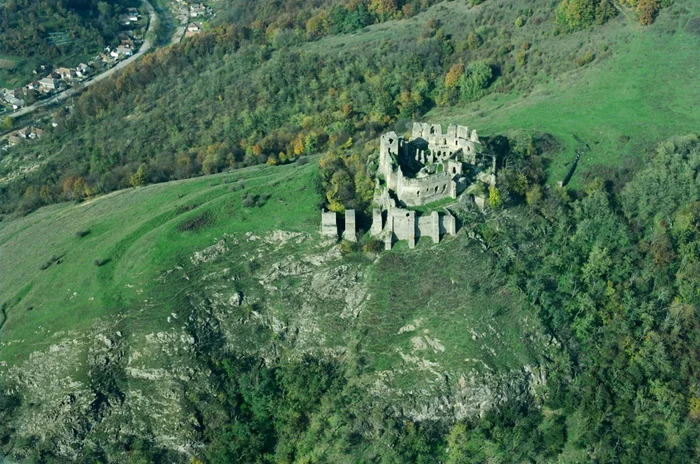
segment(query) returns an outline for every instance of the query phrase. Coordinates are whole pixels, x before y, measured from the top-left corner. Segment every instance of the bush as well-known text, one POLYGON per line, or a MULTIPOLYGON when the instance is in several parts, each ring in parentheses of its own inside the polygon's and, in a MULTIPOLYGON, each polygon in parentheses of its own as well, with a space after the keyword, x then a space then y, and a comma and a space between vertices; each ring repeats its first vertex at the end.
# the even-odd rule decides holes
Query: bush
POLYGON ((97 258, 93 260, 93 265, 97 267, 99 267, 106 263, 106 260, 100 259, 102 258, 97 258))
POLYGON ((595 58, 595 55, 594 55, 590 50, 586 51, 582 57, 575 58, 575 62, 578 67, 581 67, 592 62, 595 58))
POLYGON ((202 229, 211 223, 214 219, 212 214, 208 211, 188 219, 178 225, 177 230, 181 232, 187 231, 191 231, 196 232, 202 229))
POLYGON ((264 206, 271 196, 271 195, 267 193, 259 195, 249 193, 245 193, 242 198, 242 206, 247 208, 254 207, 260 207, 264 206))
POLYGON ((40 266, 40 270, 45 270, 51 266, 54 262, 58 262, 60 260, 59 259, 56 255, 52 255, 52 257, 45 263, 40 266))
POLYGON ((233 184, 230 189, 233 192, 237 191, 242 190, 245 188, 245 181, 243 180, 239 180, 239 181, 233 184))
POLYGON ((256 195, 247 194, 243 196, 242 201, 242 206, 246 208, 253 207, 256 203, 256 199, 257 195, 256 195))
POLYGON ((340 251, 343 256, 345 256, 353 253, 358 251, 359 249, 359 244, 356 242, 352 242, 345 240, 343 240, 340 244, 340 251))
POLYGON ((382 251, 383 249, 383 244, 380 240, 374 239, 370 239, 369 241, 362 246, 362 251, 367 252, 374 253, 378 253, 382 251))

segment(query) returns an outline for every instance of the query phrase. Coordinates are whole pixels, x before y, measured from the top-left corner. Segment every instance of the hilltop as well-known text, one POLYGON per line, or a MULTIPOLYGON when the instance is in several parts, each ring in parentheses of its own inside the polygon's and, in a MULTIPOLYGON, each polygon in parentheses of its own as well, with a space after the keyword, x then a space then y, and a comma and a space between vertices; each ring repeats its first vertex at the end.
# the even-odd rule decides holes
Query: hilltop
POLYGON ((79 440, 96 436, 83 424, 79 436, 69 440, 61 430, 96 420, 106 432, 125 420, 136 430, 147 429, 154 446, 196 452, 200 442, 182 414, 183 393, 167 392, 183 382, 201 392, 212 389, 201 361, 215 345, 230 352, 271 361, 301 359, 306 355, 329 357, 346 362, 363 359, 361 383, 382 401, 414 420, 468 417, 519 396, 520 389, 537 386, 542 351, 549 343, 534 315, 526 310, 517 289, 504 287, 505 279, 488 257, 458 237, 436 246, 425 238, 410 255, 404 246, 382 256, 361 253, 344 256, 335 241, 319 236, 318 194, 314 190, 315 164, 246 168, 235 173, 126 190, 78 204, 60 204, 7 224, 0 235, 4 267, 14 269, 0 280, 6 296, 0 355, 3 378, 23 391, 24 401, 38 404, 31 417, 23 413, 16 419, 18 437, 49 436, 76 452, 79 440), (110 395, 106 378, 95 384, 95 373, 102 364, 122 395, 120 403, 94 410, 93 396, 110 395), (67 395, 74 397, 65 412, 49 421, 47 414, 67 395), (258 206, 241 206, 247 196, 257 197, 258 206), (138 406, 140 414, 126 412, 138 406))
MULTIPOLYGON (((2 154, 2 228, 0 229, 0 452, 18 462, 694 462, 700 453, 700 9, 691 1, 258 2, 238 23, 219 9, 210 30, 144 58, 85 92, 70 110, 57 114, 57 127, 41 139, 2 154), (442 125, 468 153, 420 151, 409 164, 395 163, 403 152, 391 145, 428 137, 442 125), (357 213, 357 242, 321 235, 322 209, 357 213), (453 217, 456 233, 431 238, 404 232, 416 229, 415 217, 453 217), (414 229, 364 233, 396 211, 395 199, 414 229), (445 170, 464 175, 448 194, 445 170), (576 7, 592 7, 578 24, 576 7), (426 203, 417 194, 435 188, 426 203)), ((230 15, 246 2, 231 1, 230 15)))

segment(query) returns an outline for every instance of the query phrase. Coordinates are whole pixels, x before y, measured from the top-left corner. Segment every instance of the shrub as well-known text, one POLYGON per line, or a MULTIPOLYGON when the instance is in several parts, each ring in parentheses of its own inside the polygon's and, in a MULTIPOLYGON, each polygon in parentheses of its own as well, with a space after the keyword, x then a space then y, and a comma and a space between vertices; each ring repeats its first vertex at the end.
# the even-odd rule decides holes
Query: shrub
POLYGON ((359 244, 356 242, 352 242, 345 240, 343 240, 340 244, 340 251, 343 256, 348 255, 355 252, 359 250, 359 244))
POLYGON ((586 51, 582 57, 579 57, 574 60, 577 66, 580 67, 585 66, 585 65, 590 63, 595 59, 595 55, 589 50, 587 51, 586 51))
POLYGON ((518 16, 515 21, 515 26, 519 28, 520 27, 524 26, 526 21, 524 17, 522 16, 518 16))
POLYGON ((256 195, 248 194, 247 194, 243 196, 242 201, 242 206, 246 208, 252 207, 255 206, 256 202, 256 195))
POLYGON ((474 32, 472 31, 468 34, 467 41, 467 46, 469 50, 475 50, 479 48, 481 46, 482 42, 481 38, 474 32))
POLYGON ((186 220, 177 226, 177 230, 181 232, 187 231, 191 231, 196 232, 202 229, 208 225, 213 221, 213 215, 208 211, 203 213, 196 216, 190 218, 186 220))
POLYGON ((40 266, 40 270, 45 270, 51 266, 54 262, 58 262, 59 258, 55 255, 51 255, 53 256, 45 263, 40 266))
POLYGON ((362 251, 367 252, 373 253, 377 253, 381 252, 383 248, 383 244, 380 240, 374 239, 370 239, 369 241, 362 246, 362 251))
POLYGON ((491 185, 489 188, 489 202, 492 208, 497 209, 502 205, 502 199, 499 191, 495 186, 491 185))
POLYGON ((260 207, 264 206, 271 196, 271 195, 267 193, 259 195, 248 193, 243 195, 242 200, 242 206, 247 208, 254 207, 260 207))
POLYGON ((239 180, 239 181, 233 184, 230 189, 233 192, 237 191, 242 190, 245 188, 245 181, 243 180, 239 180))
POLYGON ((106 260, 100 259, 101 258, 97 258, 93 260, 93 265, 97 267, 99 267, 106 263, 106 260))

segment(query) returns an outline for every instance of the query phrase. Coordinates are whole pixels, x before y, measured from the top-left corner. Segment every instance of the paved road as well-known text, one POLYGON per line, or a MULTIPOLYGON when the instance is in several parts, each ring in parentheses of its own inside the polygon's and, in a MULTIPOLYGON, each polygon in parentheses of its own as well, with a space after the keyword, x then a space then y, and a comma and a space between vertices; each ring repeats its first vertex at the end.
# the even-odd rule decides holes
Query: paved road
POLYGON ((156 12, 152 5, 146 0, 142 0, 149 13, 149 26, 145 36, 144 42, 138 52, 126 59, 121 61, 110 69, 91 78, 77 86, 66 90, 53 97, 38 102, 32 105, 25 107, 10 114, 8 116, 15 118, 28 114, 40 108, 48 106, 76 95, 98 82, 108 77, 127 66, 138 59, 151 49, 153 45, 152 41, 150 37, 155 29, 158 19, 156 12))

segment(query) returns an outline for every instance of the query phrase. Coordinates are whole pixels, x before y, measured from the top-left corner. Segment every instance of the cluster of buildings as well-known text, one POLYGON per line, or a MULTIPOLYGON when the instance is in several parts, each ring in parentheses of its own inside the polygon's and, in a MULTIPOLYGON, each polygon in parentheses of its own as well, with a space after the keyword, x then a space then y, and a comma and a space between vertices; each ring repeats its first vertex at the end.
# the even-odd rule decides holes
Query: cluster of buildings
POLYGON ((120 43, 117 47, 107 47, 94 59, 106 65, 112 65, 119 61, 125 59, 134 55, 140 45, 141 40, 134 35, 133 31, 128 30, 120 33, 118 36, 120 43))
POLYGON ((137 8, 129 7, 131 8, 127 8, 127 12, 120 17, 120 23, 124 26, 130 26, 139 21, 141 16, 137 8))
MULTIPOLYGON (((40 98, 42 95, 47 96, 75 83, 86 79, 92 73, 92 66, 82 63, 74 68, 59 67, 54 70, 49 72, 45 77, 34 81, 22 87, 14 89, 0 89, 0 101, 6 104, 16 110, 26 106, 30 92, 36 92, 33 99, 40 98)), ((35 74, 41 74, 51 69, 46 66, 42 66, 34 71, 35 74)))
MULTIPOLYGON (((479 138, 476 132, 465 126, 451 125, 444 135, 440 125, 413 123, 412 136, 408 140, 392 131, 381 136, 373 211, 370 235, 384 242, 386 249, 390 249, 395 241, 406 240, 410 248, 414 248, 418 237, 429 237, 437 244, 443 234, 454 235, 456 231, 456 220, 447 209, 440 207, 445 199, 455 200, 462 195, 472 195, 477 206, 484 207, 488 185, 496 187, 495 158, 483 155, 479 138), (437 205, 420 214, 415 208, 420 207, 424 210, 431 205, 437 205)), ((321 235, 338 237, 337 213, 321 211, 321 235)), ((357 241, 356 213, 352 210, 346 210, 344 238, 349 241, 357 241)))
POLYGON ((7 145, 11 147, 28 140, 34 140, 40 138, 45 133, 42 129, 32 126, 28 126, 11 133, 7 138, 7 145))
POLYGON ((191 2, 187 0, 174 0, 171 7, 181 23, 181 27, 185 28, 184 33, 184 37, 192 37, 199 34, 203 31, 203 25, 202 20, 215 15, 212 8, 201 2, 191 2))
MULTIPOLYGON (((15 110, 22 108, 33 100, 40 99, 51 95, 90 77, 95 67, 101 65, 111 66, 120 61, 133 55, 140 45, 142 38, 135 35, 132 30, 125 30, 118 34, 119 45, 115 47, 107 47, 89 63, 82 63, 74 68, 60 67, 52 70, 51 66, 43 65, 33 71, 35 75, 45 75, 45 77, 34 81, 21 88, 13 89, 0 89, 0 105, 4 104, 15 110), (29 98, 28 92, 36 92, 29 98)), ((127 12, 120 18, 122 26, 132 26, 142 18, 137 8, 127 8, 127 12)))

